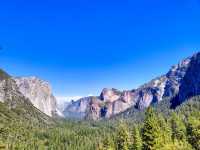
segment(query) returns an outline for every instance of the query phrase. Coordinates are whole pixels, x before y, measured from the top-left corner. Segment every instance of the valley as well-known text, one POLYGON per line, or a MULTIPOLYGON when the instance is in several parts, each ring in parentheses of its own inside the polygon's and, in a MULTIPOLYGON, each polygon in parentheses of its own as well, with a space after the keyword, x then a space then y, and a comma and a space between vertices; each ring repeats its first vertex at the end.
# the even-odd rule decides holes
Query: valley
POLYGON ((179 150, 190 150, 194 149, 199 150, 200 141, 199 137, 200 125, 200 59, 200 53, 193 54, 193 56, 183 60, 177 65, 173 66, 167 74, 152 80, 148 83, 141 86, 137 89, 126 91, 120 91, 116 89, 109 89, 105 88, 99 96, 86 97, 76 101, 72 101, 63 111, 59 110, 57 101, 52 92, 51 87, 47 82, 35 77, 12 77, 4 71, 0 69, 0 149, 11 150, 43 150, 45 149, 54 150, 146 150, 161 149, 166 150, 170 149, 179 150))

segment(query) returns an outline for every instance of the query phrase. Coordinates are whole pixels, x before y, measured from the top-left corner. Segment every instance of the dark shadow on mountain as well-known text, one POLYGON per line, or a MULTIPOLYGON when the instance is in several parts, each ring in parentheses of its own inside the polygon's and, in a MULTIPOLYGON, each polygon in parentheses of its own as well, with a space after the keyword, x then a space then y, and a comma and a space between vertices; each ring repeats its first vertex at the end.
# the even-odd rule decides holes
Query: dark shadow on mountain
POLYGON ((107 107, 103 106, 105 107, 101 108, 100 113, 101 113, 101 117, 105 117, 107 112, 107 107))
POLYGON ((181 104, 179 100, 179 96, 177 95, 171 99, 170 102, 170 109, 174 109, 181 104))
POLYGON ((200 95, 200 53, 198 53, 192 57, 191 60, 190 65, 187 70, 185 74, 185 75, 181 81, 180 85, 179 92, 171 101, 171 108, 175 108, 179 105, 181 104, 188 99, 194 96, 200 95))

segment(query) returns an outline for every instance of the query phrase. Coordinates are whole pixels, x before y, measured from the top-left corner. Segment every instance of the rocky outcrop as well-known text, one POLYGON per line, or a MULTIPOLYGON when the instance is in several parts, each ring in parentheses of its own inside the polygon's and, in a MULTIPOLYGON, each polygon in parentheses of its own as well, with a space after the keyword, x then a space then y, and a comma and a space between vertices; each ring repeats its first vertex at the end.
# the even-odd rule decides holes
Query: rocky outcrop
POLYGON ((53 122, 53 120, 35 107, 33 105, 29 99, 27 98, 20 92, 18 87, 15 81, 6 73, 2 70, 0 68, 0 99, 1 109, 6 110, 4 111, 0 111, 0 116, 3 116, 3 121, 4 119, 13 120, 11 119, 19 120, 23 119, 24 120, 30 121, 33 123, 39 123, 52 124, 53 122), (13 115, 9 115, 6 113, 9 113, 13 115))
MULTIPOLYGON (((24 96, 23 94, 18 91, 18 88, 14 80, 13 80, 9 78, 5 79, 5 78, 0 80, 0 102, 8 104, 9 108, 15 108, 19 103, 24 102, 25 97, 24 96)), ((27 103, 29 103, 28 101, 27 103)))
POLYGON ((43 81, 35 77, 19 77, 17 78, 12 78, 14 79, 19 90, 24 96, 30 100, 33 105, 41 111, 48 115, 48 116, 61 115, 61 114, 58 109, 56 100, 52 93, 51 86, 45 81, 43 81))
POLYGON ((182 61, 177 65, 173 66, 167 74, 166 73, 167 80, 166 84, 165 89, 164 97, 171 97, 179 93, 179 89, 182 81, 190 65, 190 63, 194 56, 190 57, 187 57, 189 58, 185 59, 182 61))
POLYGON ((185 72, 180 84, 179 93, 177 97, 178 103, 181 103, 187 99, 188 99, 194 96, 199 95, 200 95, 200 53, 197 53, 191 58, 189 62, 190 62, 186 72, 185 72))
MULTIPOLYGON (((153 104, 161 101, 166 98, 173 98, 179 96, 177 101, 181 102, 190 97, 200 94, 200 52, 191 57, 185 59, 178 64, 172 67, 167 74, 152 80, 148 83, 143 85, 137 89, 132 90, 128 91, 121 91, 114 89, 106 89, 108 88, 103 89, 100 95, 96 97, 91 100, 91 97, 81 99, 71 105, 65 109, 65 113, 69 111, 74 113, 81 112, 81 118, 87 118, 97 120, 103 118, 109 118, 126 110, 129 108, 133 107, 141 110, 148 107, 153 104)), ((70 116, 68 113, 68 117, 70 116)))
POLYGON ((113 102, 120 98, 121 94, 121 92, 116 89, 110 89, 104 88, 101 93, 100 98, 102 101, 111 102, 113 102))
POLYGON ((73 101, 69 104, 68 105, 65 109, 63 113, 66 118, 72 118, 81 119, 85 118, 87 110, 89 106, 90 102, 92 98, 90 97, 84 97, 86 98, 81 98, 81 99, 77 101, 73 101))

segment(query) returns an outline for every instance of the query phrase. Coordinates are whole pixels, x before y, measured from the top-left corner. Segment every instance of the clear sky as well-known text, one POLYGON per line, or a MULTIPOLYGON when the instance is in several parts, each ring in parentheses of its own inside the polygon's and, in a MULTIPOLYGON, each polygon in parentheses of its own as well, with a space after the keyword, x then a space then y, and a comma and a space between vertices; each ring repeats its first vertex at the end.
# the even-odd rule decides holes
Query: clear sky
POLYGON ((120 89, 132 89, 146 82, 159 75, 166 73, 171 65, 175 64, 183 58, 187 57, 200 50, 200 0, 118 0, 20 0, 2 0, 0 3, 0 45, 4 49, 0 51, 0 67, 9 73, 14 76, 24 76, 35 75, 50 82, 56 96, 85 96, 89 94, 97 95, 104 87, 112 87, 120 89))

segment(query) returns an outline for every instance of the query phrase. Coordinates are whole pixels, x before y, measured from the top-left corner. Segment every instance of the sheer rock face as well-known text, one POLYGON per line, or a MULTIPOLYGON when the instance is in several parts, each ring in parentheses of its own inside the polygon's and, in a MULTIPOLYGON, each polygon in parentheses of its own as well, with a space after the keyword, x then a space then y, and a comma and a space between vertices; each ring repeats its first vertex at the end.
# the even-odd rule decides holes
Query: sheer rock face
MULTIPOLYGON (((180 103, 186 99, 192 96, 199 95, 200 93, 200 53, 198 53, 186 59, 185 59, 178 64, 172 67, 167 74, 160 77, 154 79, 148 83, 143 85, 137 89, 132 90, 128 91, 121 91, 114 89, 106 89, 108 88, 103 89, 99 97, 97 97, 92 102, 91 98, 83 98, 85 102, 82 111, 83 115, 82 118, 87 118, 96 120, 103 118, 109 118, 115 115, 125 111, 129 108, 137 108, 140 110, 146 108, 155 103, 157 103, 168 97, 170 98, 178 96, 178 100, 180 103)), ((80 106, 75 105, 78 107, 75 109, 79 109, 80 106)), ((72 104, 69 108, 74 106, 72 104)), ((80 100, 75 103, 79 103, 80 100)), ((66 107, 66 112, 68 109, 66 107)), ((76 112, 76 110, 73 111, 76 112)))
POLYGON ((0 83, 0 102, 4 102, 5 100, 6 95, 5 90, 6 84, 6 80, 2 80, 0 83))
POLYGON ((6 73, 2 70, 0 68, 0 102, 5 103, 9 106, 10 110, 12 108, 17 108, 15 107, 19 104, 31 104, 29 100, 25 98, 23 94, 19 91, 15 81, 6 73))
POLYGON ((52 95, 52 91, 50 85, 46 82, 39 79, 35 77, 20 77, 18 78, 13 78, 15 81, 17 85, 19 90, 24 96, 30 100, 33 105, 41 111, 49 116, 53 116, 57 114, 60 115, 60 114, 57 108, 57 105, 55 97, 52 95))
POLYGON ((110 89, 104 88, 101 93, 100 97, 102 101, 109 102, 113 102, 119 99, 121 95, 121 92, 115 89, 110 89))
POLYGON ((187 71, 190 66, 190 63, 194 56, 193 56, 191 57, 190 57, 186 59, 185 59, 177 65, 173 66, 170 70, 166 75, 167 79, 168 79, 166 83, 165 91, 164 96, 166 97, 170 97, 175 95, 179 93, 179 89, 182 81, 187 71))
POLYGON ((181 79, 180 90, 178 96, 178 103, 181 103, 187 99, 192 97, 193 96, 200 95, 200 53, 196 53, 191 59, 190 64, 182 80, 181 79))
MULTIPOLYGON (((23 94, 18 91, 18 88, 14 80, 10 79, 4 79, 0 80, 0 102, 8 104, 9 108, 14 108, 20 103, 24 103, 25 98, 23 94)), ((29 100, 27 100, 27 103, 29 103, 29 100)))
POLYGON ((81 100, 76 101, 72 101, 65 109, 63 113, 66 118, 72 118, 81 119, 85 118, 87 110, 89 106, 91 99, 91 97, 86 97, 84 98, 79 99, 81 100))
POLYGON ((4 117, 6 118, 4 119, 20 119, 31 120, 31 122, 41 123, 50 124, 54 124, 54 121, 49 117, 40 111, 35 107, 33 105, 29 99, 27 98, 20 92, 18 87, 15 81, 6 73, 2 70, 0 68, 0 98, 1 108, 5 109, 6 112, 0 112, 1 113, 0 115, 8 115, 7 114, 8 109, 10 114, 11 111, 13 115, 11 116, 9 115, 4 117))
POLYGON ((93 120, 97 120, 101 117, 103 112, 101 111, 103 111, 102 108, 102 103, 103 105, 102 101, 94 97, 91 97, 90 104, 89 102, 89 107, 88 107, 85 119, 93 120))

